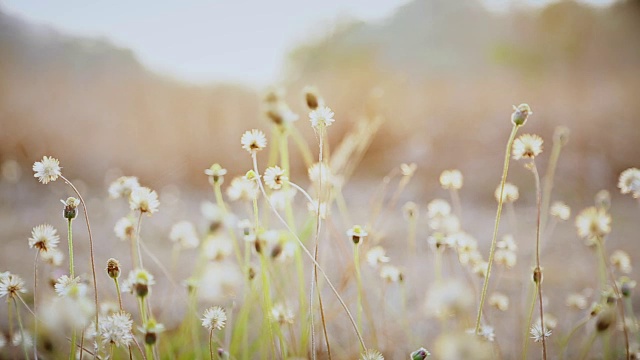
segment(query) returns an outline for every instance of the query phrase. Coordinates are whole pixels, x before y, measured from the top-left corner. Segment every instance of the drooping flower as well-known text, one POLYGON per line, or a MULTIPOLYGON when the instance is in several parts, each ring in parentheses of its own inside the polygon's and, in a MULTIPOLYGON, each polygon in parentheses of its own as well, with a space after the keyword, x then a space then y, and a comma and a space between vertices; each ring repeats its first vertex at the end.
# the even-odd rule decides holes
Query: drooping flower
POLYGON ((367 235, 368 237, 368 232, 363 228, 359 225, 355 225, 345 233, 349 236, 355 244, 357 244, 361 242, 367 235))
POLYGON ((211 331, 214 330, 220 330, 224 328, 227 317, 224 309, 218 306, 214 306, 205 310, 202 320, 202 326, 206 328, 211 331))
POLYGON ((628 274, 632 272, 631 258, 630 258, 629 254, 624 251, 620 250, 616 250, 611 254, 610 259, 611 264, 618 270, 623 273, 628 274))
POLYGON ((132 239, 135 235, 135 228, 136 226, 134 221, 135 220, 128 216, 120 219, 116 222, 114 229, 115 234, 119 239, 124 240, 122 241, 132 239))
POLYGON ((204 173, 209 176, 209 181, 212 185, 217 183, 221 185, 224 181, 224 175, 228 174, 227 173, 227 170, 223 168, 220 164, 216 163, 209 168, 204 170, 204 173))
POLYGON ((57 180, 58 177, 61 176, 61 168, 59 164, 59 160, 55 158, 51 157, 44 156, 42 160, 43 161, 35 162, 32 168, 35 173, 34 177, 38 178, 39 181, 44 184, 48 184, 49 182, 57 180))
POLYGON ((46 252, 55 248, 59 242, 59 237, 57 234, 57 230, 52 226, 48 224, 44 224, 36 226, 32 229, 32 233, 29 239, 29 244, 30 248, 35 248, 42 252, 46 252))

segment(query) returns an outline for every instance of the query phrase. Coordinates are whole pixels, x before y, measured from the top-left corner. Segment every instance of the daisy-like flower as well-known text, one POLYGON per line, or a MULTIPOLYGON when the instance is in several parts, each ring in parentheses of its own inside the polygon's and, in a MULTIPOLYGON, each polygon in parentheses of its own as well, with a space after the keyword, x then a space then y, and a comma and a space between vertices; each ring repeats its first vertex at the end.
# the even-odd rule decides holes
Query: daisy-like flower
POLYGON ((217 183, 222 184, 224 181, 224 175, 228 174, 227 173, 227 170, 223 168, 220 164, 216 163, 209 168, 204 170, 204 173, 209 176, 209 181, 212 185, 217 183))
POLYGON ((185 220, 177 223, 172 226, 169 237, 171 241, 178 244, 182 247, 186 249, 192 249, 198 247, 200 242, 194 225, 190 222, 185 220))
POLYGON ((563 221, 565 221, 569 219, 571 214, 571 210, 569 206, 564 203, 560 201, 556 201, 551 205, 550 210, 550 214, 555 217, 563 221))
POLYGON ((329 107, 325 106, 320 106, 309 113, 309 117, 312 127, 316 129, 320 129, 322 127, 327 127, 331 125, 335 120, 333 119, 334 113, 329 107))
POLYGON ((351 229, 347 230, 346 234, 352 239, 353 243, 357 245, 358 244, 367 236, 368 236, 368 232, 365 230, 359 225, 354 225, 351 229))
POLYGON ((120 177, 110 184, 108 191, 109 195, 112 199, 121 198, 127 198, 131 195, 132 191, 140 186, 139 182, 137 177, 131 176, 123 176, 120 177))
POLYGON ((232 202, 233 201, 241 200, 242 201, 252 201, 258 197, 260 191, 257 184, 255 180, 248 180, 242 177, 237 177, 232 180, 230 185, 227 189, 227 194, 232 202))
POLYGON ((619 270, 620 272, 628 274, 631 273, 632 269, 631 260, 629 254, 624 251, 620 250, 616 250, 611 254, 610 259, 611 264, 619 270))
POLYGON ((144 334, 145 344, 150 345, 154 345, 157 341, 157 337, 159 333, 160 333, 166 330, 163 324, 159 323, 154 319, 150 319, 142 326, 138 326, 138 330, 144 334))
POLYGON ((517 261, 517 256, 515 252, 513 251, 506 250, 502 249, 497 249, 495 253, 495 263, 499 265, 501 265, 507 268, 511 268, 515 266, 517 261))
POLYGON ((501 311, 507 311, 509 306, 509 298, 505 295, 501 293, 497 292, 495 292, 490 296, 488 301, 490 305, 501 311))
POLYGON ((589 241, 602 238, 611 231, 611 217, 603 208, 589 207, 585 209, 576 217, 575 222, 579 236, 589 241))
POLYGON ((224 235, 212 235, 207 238, 204 243, 201 250, 204 256, 208 259, 214 261, 221 261, 231 254, 233 250, 233 244, 231 240, 224 235))
MULTIPOLYGON (((502 199, 503 202, 507 203, 511 202, 515 202, 519 197, 519 191, 518 187, 508 182, 504 183, 504 189, 502 199)), ((500 186, 498 186, 495 191, 494 194, 496 201, 500 201, 500 186)))
POLYGON ((380 271, 380 277, 384 280, 388 282, 402 282, 403 280, 403 275, 401 271, 396 267, 392 265, 383 265, 380 271))
POLYGON ((150 215, 158 211, 158 208, 160 203, 158 199, 158 194, 150 189, 146 187, 138 187, 132 190, 129 200, 130 209, 134 211, 139 211, 143 213, 147 213, 150 215))
POLYGON ((35 248, 43 252, 47 252, 57 247, 57 245, 59 242, 59 237, 57 234, 57 230, 52 226, 48 224, 44 224, 33 227, 31 236, 28 241, 30 248, 35 248))
POLYGON ((224 328, 227 317, 224 309, 218 306, 214 306, 205 310, 202 320, 202 326, 206 328, 211 331, 216 330, 220 330, 224 328))
POLYGON ((543 139, 537 135, 533 134, 524 134, 519 137, 514 141, 512 149, 513 159, 518 160, 524 158, 529 158, 533 159, 542 152, 543 139))
POLYGON ((116 222, 114 229, 115 235, 121 240, 127 240, 132 239, 135 235, 135 220, 128 216, 120 219, 116 222))
POLYGON ((76 198, 72 197, 68 197, 65 201, 61 199, 61 201, 64 205, 63 212, 63 216, 65 219, 72 220, 76 218, 77 216, 77 208, 80 204, 80 200, 76 198))
POLYGON ((80 277, 71 278, 66 275, 64 275, 58 278, 54 287, 55 291, 59 296, 64 297, 71 297, 75 298, 84 297, 87 292, 87 288, 86 284, 82 283, 80 277))
POLYGON ((105 317, 101 318, 99 322, 99 332, 104 345, 113 344, 118 347, 128 347, 133 341, 132 328, 133 322, 130 314, 122 311, 123 312, 118 312, 105 317))
POLYGON ((59 160, 55 158, 51 157, 44 156, 42 160, 43 161, 35 162, 32 168, 35 173, 34 177, 38 178, 39 181, 44 184, 48 184, 49 182, 57 180, 58 177, 61 176, 61 168, 59 164, 59 160))
POLYGON ((451 212, 451 207, 449 203, 445 200, 441 199, 435 199, 430 202, 427 206, 427 214, 428 218, 432 219, 437 217, 448 216, 451 212))
POLYGON ((271 319, 276 322, 277 322, 281 325, 292 324, 294 323, 294 315, 293 311, 281 303, 277 303, 272 307, 271 312, 271 319))
POLYGON ((371 267, 375 267, 379 264, 385 263, 389 262, 390 258, 386 256, 386 252, 382 246, 375 246, 366 253, 366 257, 367 261, 371 267))
POLYGON ((626 194, 631 193, 634 198, 640 198, 640 169, 636 168, 629 168, 621 173, 619 177, 618 187, 620 188, 622 194, 626 194))
POLYGON ((270 189, 277 190, 281 188, 283 183, 289 179, 285 175, 285 171, 278 166, 274 166, 266 169, 264 176, 264 182, 270 189))
POLYGON ((52 266, 57 267, 62 265, 62 261, 64 260, 64 256, 63 253, 56 248, 51 248, 46 251, 47 252, 42 252, 41 257, 44 261, 52 266))
POLYGON ((150 290, 150 286, 155 284, 154 276, 145 269, 137 268, 129 273, 127 280, 123 284, 123 292, 130 292, 142 298, 148 294, 150 290))
POLYGON ((25 284, 23 280, 19 276, 6 272, 1 274, 0 275, 0 298, 7 296, 9 298, 13 298, 20 295, 18 293, 26 293, 26 289, 24 289, 25 284))
POLYGON ((361 355, 361 360, 384 360, 384 356, 378 351, 377 350, 370 349, 361 355))
POLYGON ((444 189, 448 189, 459 190, 463 185, 463 178, 462 174, 459 170, 456 169, 452 170, 446 170, 441 173, 439 180, 441 185, 444 189))
POLYGON ((267 146, 267 140, 265 135, 261 130, 251 129, 253 130, 247 131, 243 134, 241 138, 241 142, 242 148, 246 150, 250 153, 254 153, 263 149, 267 146))
POLYGON ((583 310, 587 308, 588 304, 588 302, 585 296, 581 294, 577 293, 572 293, 567 296, 565 300, 565 305, 572 308, 579 310, 583 310))
POLYGON ((545 337, 545 339, 551 336, 551 330, 544 328, 538 323, 538 324, 533 325, 530 330, 531 338, 532 339, 536 342, 541 342, 545 337))

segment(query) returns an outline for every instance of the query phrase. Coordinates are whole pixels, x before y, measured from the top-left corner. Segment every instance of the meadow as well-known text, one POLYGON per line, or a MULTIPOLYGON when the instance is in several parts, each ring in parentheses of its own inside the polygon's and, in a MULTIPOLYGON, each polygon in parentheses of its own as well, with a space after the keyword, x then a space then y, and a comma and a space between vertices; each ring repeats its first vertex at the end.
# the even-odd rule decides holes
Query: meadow
MULTIPOLYGON (((637 300, 631 255, 637 254, 637 246, 628 240, 637 236, 640 190, 640 170, 631 167, 589 201, 570 207, 562 193, 554 190, 572 179, 555 175, 563 165, 563 149, 571 143, 572 131, 559 122, 552 136, 544 139, 526 129, 536 122, 536 106, 505 104, 500 134, 508 134, 489 151, 504 152, 493 160, 502 170, 495 174, 496 183, 482 191, 493 203, 479 205, 466 199, 465 189, 476 177, 451 167, 427 175, 440 185, 436 197, 424 201, 419 195, 424 185, 415 179, 421 169, 414 163, 399 163, 380 177, 360 176, 361 165, 385 120, 371 113, 345 133, 333 133, 341 118, 314 88, 306 87, 298 94, 308 108, 302 113, 293 112, 278 89, 264 94, 261 107, 270 124, 245 131, 232 146, 216 156, 195 182, 209 185, 209 191, 166 187, 160 192, 145 186, 135 174, 106 173, 104 187, 82 181, 82 170, 72 170, 81 176, 66 178, 66 163, 52 152, 32 161, 33 174, 2 188, 5 205, 1 224, 24 239, 3 246, 5 258, 0 275, 0 297, 7 301, 1 312, 0 358, 33 359, 357 359, 640 359, 640 326, 636 317, 637 300), (510 172, 525 170, 524 187, 511 181, 510 172), (307 141, 302 132, 312 129, 315 141, 307 141), (225 151, 240 159, 227 164, 225 151), (225 168, 245 168, 244 172, 232 173, 225 168)), ((3 163, 4 181, 19 173, 20 163, 3 163)))

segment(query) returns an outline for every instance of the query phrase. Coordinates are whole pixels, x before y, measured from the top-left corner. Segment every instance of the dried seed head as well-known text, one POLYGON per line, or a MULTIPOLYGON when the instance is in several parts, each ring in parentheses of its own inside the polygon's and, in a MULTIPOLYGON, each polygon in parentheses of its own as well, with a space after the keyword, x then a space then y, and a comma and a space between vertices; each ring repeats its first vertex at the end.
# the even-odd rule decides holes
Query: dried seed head
POLYGON ((517 106, 513 106, 514 112, 512 113, 511 120, 513 124, 517 126, 521 126, 525 124, 527 120, 529 115, 533 113, 530 108, 528 104, 524 103, 517 106))
POLYGON ((120 269, 120 265, 119 261, 113 258, 110 258, 107 262, 107 266, 106 270, 108 275, 113 279, 118 279, 120 275, 121 271, 120 269))
POLYGON ((542 283, 543 279, 543 276, 542 269, 538 267, 534 269, 533 274, 533 279, 534 283, 542 283))
POLYGON ((323 105, 323 101, 319 95, 317 89, 314 87, 308 86, 303 89, 306 104, 309 109, 312 110, 316 110, 319 106, 323 105))

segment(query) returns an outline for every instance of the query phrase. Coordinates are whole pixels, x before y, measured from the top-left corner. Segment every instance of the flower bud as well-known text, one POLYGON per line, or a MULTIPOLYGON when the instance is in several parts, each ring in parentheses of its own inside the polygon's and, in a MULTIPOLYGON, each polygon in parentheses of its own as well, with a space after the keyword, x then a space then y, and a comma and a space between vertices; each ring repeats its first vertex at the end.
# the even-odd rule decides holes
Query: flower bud
POLYGON ((597 332, 603 332, 610 328, 612 324, 614 324, 616 320, 616 312, 612 307, 608 307, 599 313, 596 319, 596 324, 595 324, 597 332))
POLYGON ((527 120, 528 116, 532 114, 532 112, 528 104, 524 103, 517 106, 513 106, 514 112, 512 113, 511 120, 513 124, 517 126, 521 126, 525 124, 527 120))
POLYGON ((423 360, 430 356, 431 355, 429 351, 422 347, 421 348, 411 353, 410 356, 411 360, 423 360))
POLYGON ((143 298, 148 295, 149 291, 149 289, 148 285, 139 283, 137 283, 133 285, 133 286, 138 297, 143 298))
POLYGON ((304 91, 305 101, 307 105, 310 110, 316 110, 321 103, 321 100, 320 100, 316 89, 312 87, 305 87, 304 91))
POLYGON ((73 197, 69 197, 66 201, 62 200, 61 201, 65 206, 63 210, 63 216, 65 219, 72 220, 76 218, 77 216, 77 208, 80 203, 81 202, 77 199, 73 197))
POLYGON ((144 334, 146 335, 145 336, 144 340, 147 345, 153 345, 156 343, 157 339, 157 334, 154 332, 148 332, 144 334))
POLYGON ((107 262, 107 266, 106 270, 108 275, 113 279, 118 279, 120 275, 120 265, 119 261, 113 258, 110 258, 107 262))

